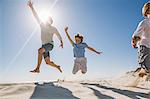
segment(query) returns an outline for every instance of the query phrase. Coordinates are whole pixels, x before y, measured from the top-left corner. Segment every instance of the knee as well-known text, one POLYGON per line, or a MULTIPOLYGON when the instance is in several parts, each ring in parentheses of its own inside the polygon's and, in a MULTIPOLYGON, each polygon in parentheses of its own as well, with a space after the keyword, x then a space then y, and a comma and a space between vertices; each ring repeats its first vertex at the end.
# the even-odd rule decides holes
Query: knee
POLYGON ((82 72, 82 74, 86 74, 86 72, 82 72))
POLYGON ((48 65, 50 63, 46 61, 45 63, 48 65))
POLYGON ((52 62, 52 61, 45 61, 47 65, 55 64, 52 62))
POLYGON ((38 50, 38 54, 43 54, 43 50, 41 48, 39 49, 38 50))
POLYGON ((86 74, 87 70, 82 70, 82 72, 81 70, 82 74, 86 74))
POLYGON ((47 65, 50 64, 50 61, 46 59, 45 58, 45 62, 47 65))

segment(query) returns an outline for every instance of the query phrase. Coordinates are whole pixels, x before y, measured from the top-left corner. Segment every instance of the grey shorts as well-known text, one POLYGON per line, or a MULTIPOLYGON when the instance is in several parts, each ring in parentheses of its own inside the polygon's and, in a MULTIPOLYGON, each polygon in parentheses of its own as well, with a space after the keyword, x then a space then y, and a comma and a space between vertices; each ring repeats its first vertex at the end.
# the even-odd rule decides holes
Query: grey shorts
POLYGON ((54 45, 50 43, 49 43, 42 45, 42 47, 40 47, 45 49, 45 52, 43 54, 44 59, 48 57, 50 57, 50 55, 49 51, 51 51, 53 49, 54 45))
POLYGON ((74 61, 74 65, 72 73, 75 74, 76 74, 80 69, 82 73, 86 73, 87 71, 87 61, 86 57, 82 57, 80 58, 76 58, 74 61))
POLYGON ((139 66, 146 68, 149 72, 150 70, 150 48, 145 47, 147 46, 140 45, 139 49, 138 50, 138 63, 141 65, 139 66))

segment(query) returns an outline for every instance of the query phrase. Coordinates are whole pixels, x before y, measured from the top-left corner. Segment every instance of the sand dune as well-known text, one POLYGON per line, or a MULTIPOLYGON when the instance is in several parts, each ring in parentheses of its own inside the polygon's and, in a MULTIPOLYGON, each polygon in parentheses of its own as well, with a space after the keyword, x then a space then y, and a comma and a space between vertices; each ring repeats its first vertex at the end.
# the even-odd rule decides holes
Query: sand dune
POLYGON ((0 99, 30 99, 30 95, 34 92, 35 85, 33 84, 4 84, 6 85, 3 84, 1 85, 0 86, 0 99))
POLYGON ((106 85, 101 85, 98 81, 97 83, 93 82, 89 83, 85 83, 85 80, 83 84, 83 82, 78 83, 80 82, 52 82, 41 84, 14 84, 4 85, 0 85, 0 99, 150 99, 150 90, 148 89, 141 88, 127 87, 118 86, 106 85))
POLYGON ((114 79, 108 79, 89 81, 90 80, 82 81, 67 81, 51 82, 47 82, 39 84, 40 83, 28 83, 24 84, 20 83, 16 84, 0 84, 0 99, 150 99, 150 82, 148 81, 142 81, 141 79, 137 87, 125 86, 124 85, 128 84, 128 81, 133 82, 134 82, 134 77, 136 76, 132 76, 131 73, 127 73, 123 75, 121 75, 119 76, 114 79))

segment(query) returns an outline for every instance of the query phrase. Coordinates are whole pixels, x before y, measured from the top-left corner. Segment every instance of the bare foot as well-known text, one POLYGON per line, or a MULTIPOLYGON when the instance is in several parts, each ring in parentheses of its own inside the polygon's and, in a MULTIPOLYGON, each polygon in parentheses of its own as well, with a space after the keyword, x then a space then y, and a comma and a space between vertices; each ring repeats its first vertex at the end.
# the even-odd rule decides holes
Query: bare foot
POLYGON ((39 69, 36 69, 29 72, 36 73, 40 73, 39 69))
POLYGON ((60 67, 60 66, 55 67, 62 73, 62 71, 60 67))
POLYGON ((142 68, 141 69, 139 72, 139 77, 145 77, 143 76, 147 75, 146 70, 142 68))

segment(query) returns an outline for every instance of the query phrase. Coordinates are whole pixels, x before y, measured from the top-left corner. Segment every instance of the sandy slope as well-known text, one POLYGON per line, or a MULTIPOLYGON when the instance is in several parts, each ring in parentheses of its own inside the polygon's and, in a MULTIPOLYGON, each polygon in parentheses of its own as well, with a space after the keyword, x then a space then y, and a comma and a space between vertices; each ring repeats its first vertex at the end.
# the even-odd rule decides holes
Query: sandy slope
POLYGON ((138 78, 138 76, 133 75, 133 72, 128 72, 115 77, 116 78, 107 79, 103 79, 91 81, 85 80, 87 81, 68 81, 50 82, 39 84, 40 83, 33 84, 35 83, 31 83, 21 84, 23 83, 15 84, 0 84, 0 99, 150 99, 150 80, 145 81, 145 79, 138 78), (132 87, 130 86, 134 86, 137 85, 137 87, 132 87))
POLYGON ((101 80, 99 81, 91 81, 73 82, 53 82, 52 84, 52 82, 40 84, 12 84, 0 85, 0 99, 150 99, 150 90, 145 88, 141 88, 125 87, 117 85, 114 85, 110 82, 112 81, 101 80))

